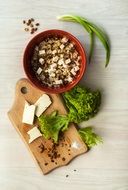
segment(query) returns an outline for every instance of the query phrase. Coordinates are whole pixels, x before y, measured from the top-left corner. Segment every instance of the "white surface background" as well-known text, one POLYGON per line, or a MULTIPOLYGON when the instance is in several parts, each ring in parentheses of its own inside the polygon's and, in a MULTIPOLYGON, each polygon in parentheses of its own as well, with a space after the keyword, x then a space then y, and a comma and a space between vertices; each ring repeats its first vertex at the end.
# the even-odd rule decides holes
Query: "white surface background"
POLYGON ((64 1, 55 0, 0 0, 0 87, 0 174, 0 190, 61 190, 128 190, 128 0, 62 0, 64 1), (60 22, 56 20, 56 16, 68 13, 73 13, 84 16, 93 21, 97 24, 105 29, 110 37, 112 47, 110 65, 105 70, 104 65, 104 49, 99 41, 96 42, 95 54, 93 58, 92 64, 88 66, 83 82, 86 85, 93 88, 99 88, 102 92, 102 105, 99 114, 93 119, 83 125, 91 124, 95 126, 96 132, 102 136, 104 140, 104 144, 92 149, 91 151, 77 158, 67 166, 58 169, 45 176, 40 171, 35 164, 24 144, 15 130, 12 126, 7 116, 7 111, 10 109, 14 99, 14 90, 16 81, 25 76, 22 67, 22 60, 23 50, 28 42, 33 37, 29 34, 24 32, 23 27, 22 20, 33 17, 41 24, 39 32, 46 29, 57 28, 65 30, 75 35, 86 47, 88 53, 89 42, 88 36, 80 26, 75 24, 60 22), (64 177, 69 174, 68 178, 64 177), (72 171, 76 168, 76 172, 72 171))

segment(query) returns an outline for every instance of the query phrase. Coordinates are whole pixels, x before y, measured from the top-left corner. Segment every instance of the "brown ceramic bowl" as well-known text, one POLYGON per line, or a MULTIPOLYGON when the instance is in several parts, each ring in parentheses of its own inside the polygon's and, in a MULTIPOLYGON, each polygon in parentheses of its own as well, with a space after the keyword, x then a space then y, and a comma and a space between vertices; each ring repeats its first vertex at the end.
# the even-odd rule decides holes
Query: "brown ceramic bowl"
POLYGON ((50 30, 48 30, 40 33, 33 38, 28 44, 26 48, 24 53, 23 62, 24 70, 28 78, 32 84, 41 90, 46 92, 49 93, 61 93, 69 90, 72 88, 79 82, 83 75, 85 71, 87 62, 86 55, 84 49, 78 39, 71 34, 65 31, 54 29, 50 30), (81 60, 80 69, 77 75, 72 82, 71 82, 66 85, 59 87, 56 88, 43 86, 43 85, 37 78, 31 67, 31 60, 35 46, 37 45, 45 39, 46 38, 51 36, 56 36, 63 37, 63 36, 67 37, 70 41, 74 43, 75 45, 76 50, 78 51, 82 59, 81 60))

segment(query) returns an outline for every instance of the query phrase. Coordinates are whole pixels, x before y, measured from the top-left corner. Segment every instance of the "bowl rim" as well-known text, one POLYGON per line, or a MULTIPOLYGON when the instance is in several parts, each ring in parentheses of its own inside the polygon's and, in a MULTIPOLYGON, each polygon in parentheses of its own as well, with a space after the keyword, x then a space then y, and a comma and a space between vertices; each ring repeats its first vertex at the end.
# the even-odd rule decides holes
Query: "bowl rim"
POLYGON ((63 30, 57 29, 48 29, 50 30, 45 30, 41 32, 36 35, 30 40, 25 48, 23 55, 23 65, 24 71, 30 82, 33 86, 47 93, 57 94, 62 93, 68 91, 74 87, 76 85, 77 85, 83 76, 86 70, 87 66, 87 59, 85 50, 82 45, 81 43, 75 36, 68 32, 63 30), (80 48, 82 53, 81 52, 82 60, 82 69, 79 75, 75 77, 77 78, 73 80, 75 81, 70 83, 66 86, 56 88, 52 88, 43 86, 40 84, 39 85, 39 80, 37 84, 37 82, 32 76, 26 69, 27 52, 28 52, 31 45, 36 39, 43 35, 48 33, 49 34, 51 33, 52 35, 52 32, 56 32, 56 34, 62 33, 70 39, 71 36, 74 41, 75 39, 75 41, 80 48))

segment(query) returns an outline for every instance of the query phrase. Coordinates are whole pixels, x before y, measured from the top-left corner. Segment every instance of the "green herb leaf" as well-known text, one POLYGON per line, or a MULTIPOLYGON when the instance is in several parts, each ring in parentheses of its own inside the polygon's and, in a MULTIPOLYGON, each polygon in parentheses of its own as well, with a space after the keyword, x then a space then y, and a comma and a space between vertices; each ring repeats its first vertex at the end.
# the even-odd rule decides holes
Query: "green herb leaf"
POLYGON ((103 143, 103 141, 101 137, 94 133, 92 127, 85 127, 87 128, 83 128, 79 129, 79 133, 81 137, 85 143, 89 148, 91 148, 96 145, 100 143, 103 143))
POLYGON ((59 142, 58 141, 60 131, 64 131, 68 128, 69 122, 69 120, 67 116, 63 115, 58 115, 57 111, 55 111, 49 115, 42 115, 38 118, 39 124, 40 128, 39 126, 41 132, 46 139, 50 139, 50 138, 54 140, 55 143, 59 142))
POLYGON ((101 101, 101 95, 99 91, 94 91, 93 93, 90 89, 82 87, 77 85, 72 89, 69 91, 64 93, 63 95, 66 105, 67 106, 69 110, 68 117, 71 123, 72 122, 77 123, 77 124, 83 121, 85 121, 89 119, 90 118, 94 117, 94 115, 98 112, 101 101))
POLYGON ((106 51, 106 60, 105 67, 107 67, 109 63, 110 57, 110 47, 106 34, 98 27, 92 23, 90 22, 86 19, 82 17, 74 15, 61 15, 63 16, 59 16, 58 19, 64 21, 76 22, 82 25, 87 31, 90 35, 91 44, 90 47, 90 51, 89 60, 91 59, 94 46, 94 37, 93 39, 94 35, 92 34, 96 34, 96 35, 99 39, 103 45, 106 51))

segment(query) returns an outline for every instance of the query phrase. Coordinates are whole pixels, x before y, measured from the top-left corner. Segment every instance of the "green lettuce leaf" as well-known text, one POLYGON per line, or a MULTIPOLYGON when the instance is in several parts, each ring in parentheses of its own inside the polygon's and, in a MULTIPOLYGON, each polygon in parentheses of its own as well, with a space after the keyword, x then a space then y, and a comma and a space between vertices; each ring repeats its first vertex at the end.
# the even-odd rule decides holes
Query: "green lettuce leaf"
POLYGON ((60 131, 62 131, 62 132, 66 130, 67 129, 69 124, 69 120, 67 116, 63 115, 58 115, 58 112, 57 111, 53 111, 55 112, 51 112, 53 113, 49 115, 41 115, 38 119, 39 123, 39 127, 41 132, 46 139, 50 139, 51 137, 56 144, 58 141, 58 139, 60 131))
POLYGON ((79 86, 76 86, 71 90, 67 92, 66 91, 63 95, 67 108, 68 106, 69 111, 68 115, 70 122, 79 123, 83 121, 85 121, 95 116, 96 113, 98 112, 101 101, 101 95, 99 91, 94 91, 93 93, 90 89, 79 86))
POLYGON ((79 131, 78 131, 82 139, 89 148, 91 148, 96 145, 100 143, 103 143, 103 141, 101 137, 94 133, 92 127, 88 127, 84 128, 79 129, 79 131))

